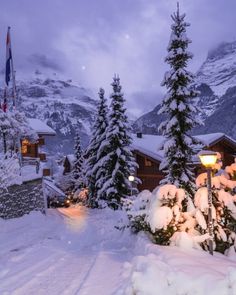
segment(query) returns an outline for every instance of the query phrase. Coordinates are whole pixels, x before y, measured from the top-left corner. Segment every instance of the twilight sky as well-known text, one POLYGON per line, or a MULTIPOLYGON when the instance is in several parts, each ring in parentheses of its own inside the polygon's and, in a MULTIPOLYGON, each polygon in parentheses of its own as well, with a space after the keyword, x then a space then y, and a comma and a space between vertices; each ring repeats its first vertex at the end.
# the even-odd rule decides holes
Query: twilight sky
MULTIPOLYGON (((5 56, 5 45, 6 29, 9 24, 12 28, 12 42, 14 59, 16 71, 19 73, 22 69, 29 74, 42 67, 51 72, 58 72, 67 78, 71 78, 86 87, 92 88, 96 94, 98 87, 103 86, 109 95, 111 90, 110 83, 114 73, 119 73, 130 113, 136 116, 150 110, 159 102, 162 95, 166 90, 159 86, 167 68, 164 62, 167 47, 170 35, 171 14, 176 8, 176 1, 170 0, 7 0, 0 0, 0 55, 0 68, 4 68, 5 56)), ((236 0, 180 0, 180 10, 187 13, 186 20, 192 24, 187 33, 193 42, 189 48, 194 54, 194 58, 189 67, 193 72, 197 71, 207 54, 208 50, 223 41, 231 41, 236 40, 236 0)))

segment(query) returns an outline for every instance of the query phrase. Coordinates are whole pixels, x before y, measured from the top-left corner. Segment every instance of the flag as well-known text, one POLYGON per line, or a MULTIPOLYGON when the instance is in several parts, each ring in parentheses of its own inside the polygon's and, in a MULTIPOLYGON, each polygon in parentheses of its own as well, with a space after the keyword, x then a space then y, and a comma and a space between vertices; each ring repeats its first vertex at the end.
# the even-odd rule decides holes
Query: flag
POLYGON ((10 27, 8 27, 6 43, 6 64, 5 81, 7 87, 9 84, 11 72, 12 55, 11 48, 10 31, 10 27))

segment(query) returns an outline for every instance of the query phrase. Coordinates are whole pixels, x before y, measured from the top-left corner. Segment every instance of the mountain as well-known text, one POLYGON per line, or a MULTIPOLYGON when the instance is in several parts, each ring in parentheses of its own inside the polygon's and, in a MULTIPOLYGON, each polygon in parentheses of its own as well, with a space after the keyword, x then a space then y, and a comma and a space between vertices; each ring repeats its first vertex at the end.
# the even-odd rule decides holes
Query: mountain
MULTIPOLYGON (((193 131, 194 134, 200 134, 214 132, 223 132, 230 136, 234 137, 236 140, 236 118, 235 114, 236 106, 236 41, 229 43, 223 43, 209 52, 205 61, 196 74, 196 88, 199 92, 199 100, 198 104, 201 109, 201 116, 205 125, 197 127, 193 131)), ((133 126, 135 132, 142 131, 143 133, 158 134, 158 126, 163 119, 163 115, 158 115, 159 105, 157 105, 152 111, 145 114, 136 120, 133 126)))
POLYGON ((197 73, 196 79, 197 83, 204 83, 208 85, 213 91, 216 95, 220 96, 224 95, 229 88, 236 85, 236 41, 228 43, 222 43, 214 49, 209 52, 206 61, 202 65, 197 73))
POLYGON ((204 126, 200 126, 194 130, 195 135, 196 134, 200 134, 218 132, 222 132, 233 137, 235 140, 236 138, 236 86, 228 89, 225 94, 221 97, 222 102, 219 108, 210 116, 205 119, 205 124, 204 126))
POLYGON ((83 146, 87 145, 89 138, 91 126, 94 121, 97 103, 92 94, 89 90, 75 84, 70 80, 63 79, 54 74, 50 75, 44 75, 37 71, 30 79, 26 78, 17 80, 18 104, 18 108, 24 111, 27 117, 32 118, 37 118, 42 120, 55 130, 57 134, 54 138, 46 138, 47 143, 46 146, 51 154, 59 153, 66 154, 73 152, 75 131, 78 130, 81 137, 81 141, 83 146))

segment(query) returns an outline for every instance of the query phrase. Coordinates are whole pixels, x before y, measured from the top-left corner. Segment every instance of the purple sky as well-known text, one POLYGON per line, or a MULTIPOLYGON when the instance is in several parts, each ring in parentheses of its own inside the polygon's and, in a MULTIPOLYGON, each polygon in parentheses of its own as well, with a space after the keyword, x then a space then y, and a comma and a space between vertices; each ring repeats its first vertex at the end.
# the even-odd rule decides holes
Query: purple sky
MULTIPOLYGON (((0 58, 4 67, 6 29, 9 24, 12 28, 12 41, 14 58, 17 72, 23 69, 30 73, 43 66, 53 72, 59 72, 85 86, 95 90, 102 85, 109 95, 111 79, 114 73, 119 73, 130 112, 139 115, 151 109, 159 102, 161 95, 165 90, 159 86, 167 67, 163 62, 166 55, 166 48, 169 40, 171 19, 170 15, 176 8, 176 1, 169 0, 30 0, 0 0, 0 45, 1 43, 0 58)), ((210 49, 222 41, 232 41, 236 39, 235 29, 236 25, 236 0, 181 0, 180 5, 181 11, 187 14, 186 20, 192 24, 187 33, 193 42, 190 49, 194 54, 194 58, 189 67, 193 72, 197 71, 210 49)))

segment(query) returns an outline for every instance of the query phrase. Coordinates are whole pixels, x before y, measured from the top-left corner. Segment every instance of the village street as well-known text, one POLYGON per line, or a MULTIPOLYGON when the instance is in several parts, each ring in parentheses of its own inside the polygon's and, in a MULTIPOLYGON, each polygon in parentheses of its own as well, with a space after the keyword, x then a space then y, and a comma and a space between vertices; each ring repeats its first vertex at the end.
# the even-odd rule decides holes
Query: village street
POLYGON ((134 235, 128 230, 121 231, 114 228, 122 216, 122 212, 108 209, 98 210, 92 210, 80 206, 71 208, 49 209, 46 216, 38 212, 33 212, 20 218, 5 220, 0 220, 0 295, 7 295, 112 295, 131 295, 135 294, 148 295, 164 294, 173 295, 179 294, 218 295, 229 295, 236 294, 236 261, 218 253, 214 253, 214 257, 203 251, 189 248, 185 241, 182 247, 166 247, 155 245, 143 234, 134 235))
MULTIPOLYGON (((6 239, 1 239, 0 254, 0 295, 12 294, 19 295, 35 294, 40 295, 48 294, 52 295, 65 294, 81 294, 79 295, 92 294, 110 295, 118 291, 122 279, 121 275, 123 264, 127 259, 130 260, 130 250, 127 246, 127 239, 122 236, 122 232, 117 230, 112 229, 112 220, 103 219, 100 213, 95 210, 92 217, 82 206, 77 208, 59 209, 60 212, 50 209, 42 225, 42 218, 36 213, 31 215, 31 223, 29 228, 20 223, 17 227, 13 221, 12 232, 5 232, 6 239), (107 232, 108 227, 111 230, 107 232), (8 236, 12 236, 11 240, 8 236)), ((132 242, 130 246, 132 249, 132 242)))

